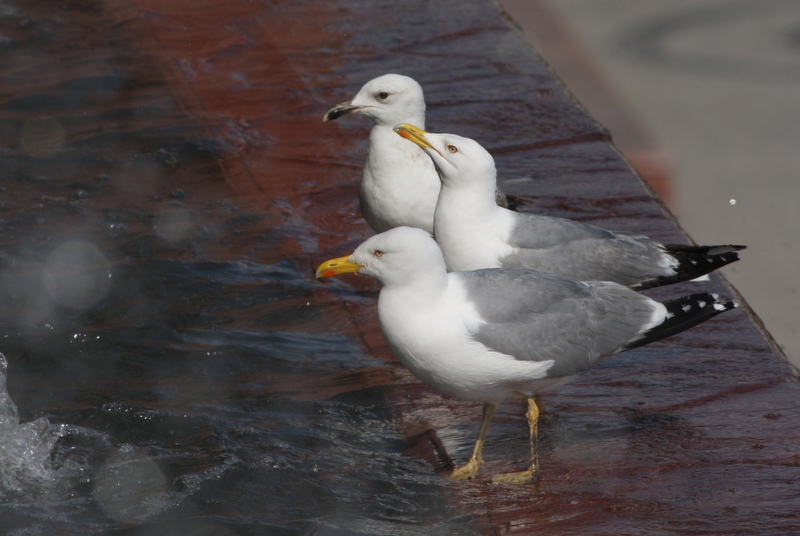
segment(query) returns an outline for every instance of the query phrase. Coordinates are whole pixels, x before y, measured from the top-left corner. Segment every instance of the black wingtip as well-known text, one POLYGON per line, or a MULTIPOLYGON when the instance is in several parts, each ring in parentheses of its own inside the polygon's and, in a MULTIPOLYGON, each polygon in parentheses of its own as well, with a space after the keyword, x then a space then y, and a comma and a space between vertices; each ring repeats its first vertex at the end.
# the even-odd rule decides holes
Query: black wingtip
POLYGON ((627 350, 651 343, 681 332, 697 325, 726 311, 739 307, 738 301, 730 300, 720 300, 718 295, 704 292, 689 295, 662 303, 667 308, 667 315, 662 323, 641 334, 624 346, 622 350, 627 350))
POLYGON ((676 273, 670 276, 662 276, 645 281, 632 288, 640 290, 696 279, 712 272, 728 264, 738 261, 740 258, 737 252, 747 248, 743 245, 692 246, 676 244, 662 244, 663 250, 677 260, 676 273))
POLYGON ((663 248, 670 254, 679 253, 684 253, 706 255, 711 256, 723 254, 735 251, 739 251, 747 248, 747 245, 735 245, 731 244, 723 245, 701 246, 678 244, 662 244, 663 248))

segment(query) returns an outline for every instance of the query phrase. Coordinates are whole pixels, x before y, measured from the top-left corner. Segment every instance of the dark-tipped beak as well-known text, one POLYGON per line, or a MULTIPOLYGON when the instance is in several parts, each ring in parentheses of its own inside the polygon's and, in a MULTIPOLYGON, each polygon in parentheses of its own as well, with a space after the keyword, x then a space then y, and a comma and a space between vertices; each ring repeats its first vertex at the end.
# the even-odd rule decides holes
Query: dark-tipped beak
POLYGON ((326 112, 323 118, 323 122, 330 120, 335 120, 342 116, 355 112, 357 112, 363 108, 361 107, 352 105, 350 100, 336 105, 330 109, 326 112))

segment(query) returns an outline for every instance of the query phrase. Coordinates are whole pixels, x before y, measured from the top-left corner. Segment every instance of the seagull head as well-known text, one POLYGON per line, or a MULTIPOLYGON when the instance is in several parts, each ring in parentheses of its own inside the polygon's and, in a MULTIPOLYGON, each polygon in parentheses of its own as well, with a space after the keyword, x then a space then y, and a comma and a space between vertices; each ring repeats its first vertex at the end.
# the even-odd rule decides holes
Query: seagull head
POLYGON ((417 122, 424 125, 425 113, 425 103, 424 96, 421 86, 412 78, 397 74, 386 74, 370 81, 365 84, 352 100, 341 103, 328 110, 324 116, 323 121, 334 120, 351 113, 357 113, 369 117, 378 125, 390 127, 401 122, 417 122))
POLYGON ((474 187, 478 185, 496 188, 496 170, 493 158, 479 143, 471 139, 452 134, 439 134, 426 132, 422 129, 410 124, 404 123, 395 126, 393 130, 399 135, 421 147, 429 156, 435 166, 444 185, 474 187))
POLYGON ((385 286, 408 283, 437 270, 444 274, 446 270, 441 250, 429 233, 420 229, 408 227, 398 227, 372 237, 365 241, 350 255, 326 261, 319 265, 316 274, 318 278, 333 276, 346 273, 357 273, 372 276, 385 286))

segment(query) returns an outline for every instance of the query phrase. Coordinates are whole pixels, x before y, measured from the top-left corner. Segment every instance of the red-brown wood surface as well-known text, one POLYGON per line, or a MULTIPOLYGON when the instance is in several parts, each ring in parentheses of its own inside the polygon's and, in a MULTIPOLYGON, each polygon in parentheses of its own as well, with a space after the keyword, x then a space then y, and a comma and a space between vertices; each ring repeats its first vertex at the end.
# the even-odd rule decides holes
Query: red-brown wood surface
MULTIPOLYGON (((492 1, 383 1, 109 0, 92 5, 83 15, 87 25, 103 25, 102 39, 113 32, 118 45, 131 51, 113 60, 138 62, 134 109, 161 105, 164 131, 155 117, 148 118, 149 135, 213 139, 217 144, 188 165, 138 169, 135 160, 114 176, 115 189, 92 193, 96 207, 148 211, 177 218, 193 210, 187 229, 208 228, 203 240, 155 250, 165 258, 222 260, 243 257, 267 264, 289 258, 310 280, 317 262, 344 254, 372 233, 358 214, 357 189, 369 123, 354 116, 322 124, 322 114, 332 105, 349 98, 369 79, 391 71, 411 75, 423 85, 428 103, 428 130, 454 132, 477 139, 494 154, 504 190, 528 198, 520 210, 572 218, 619 230, 634 230, 666 242, 688 240, 611 145, 605 130, 574 103, 492 1), (252 216, 228 234, 226 199, 252 216), (181 205, 163 203, 178 188, 187 194, 181 205), (259 246, 266 234, 278 247, 259 246)), ((789 534, 800 529, 800 390, 795 373, 744 307, 665 341, 622 354, 541 398, 541 476, 535 484, 523 487, 490 485, 484 479, 452 485, 458 503, 447 507, 485 534, 789 534)), ((270 329, 346 333, 375 358, 376 367, 325 375, 275 378, 265 395, 317 400, 360 389, 379 388, 407 443, 406 455, 424 459, 440 472, 468 457, 479 421, 480 407, 441 397, 417 381, 390 357, 377 326, 374 282, 353 278, 324 284, 311 296, 253 305, 236 323, 267 317, 270 329), (350 286, 359 292, 333 292, 350 286)), ((524 466, 526 426, 521 405, 510 401, 496 415, 486 448, 484 476, 524 466)), ((9 66, 16 84, 1 88, 7 101, 58 82, 65 69, 9 66)), ((95 131, 72 109, 51 112, 76 148, 95 131)), ((109 64, 78 61, 80 52, 104 44, 87 41, 92 33, 82 29, 69 76, 99 74, 109 64)), ((650 292, 662 299, 700 289, 731 295, 734 291, 715 275, 709 284, 686 283, 650 292)), ((102 115, 104 103, 100 96, 81 109, 92 118, 102 115)), ((80 225, 79 215, 65 217, 65 227, 80 225)), ((141 251, 141 243, 131 240, 127 251, 141 251)), ((45 166, 28 174, 54 173, 45 166)), ((742 262, 761 262, 744 252, 742 262)), ((6 244, 24 239, 5 236, 6 244)), ((42 11, 58 4, 42 2, 42 11)), ((20 109, 18 121, 29 120, 20 109)))

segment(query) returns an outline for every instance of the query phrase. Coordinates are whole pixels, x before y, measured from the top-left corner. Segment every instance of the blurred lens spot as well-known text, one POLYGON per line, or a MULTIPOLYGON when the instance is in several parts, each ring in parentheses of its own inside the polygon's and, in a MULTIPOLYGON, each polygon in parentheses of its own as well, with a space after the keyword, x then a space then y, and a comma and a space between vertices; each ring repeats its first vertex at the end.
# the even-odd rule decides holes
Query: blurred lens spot
POLYGON ((187 237, 194 223, 194 220, 189 210, 180 208, 161 213, 156 219, 154 223, 154 227, 157 234, 162 238, 172 241, 181 239, 187 237))
POLYGON ((109 458, 96 474, 93 496, 105 513, 110 517, 118 521, 139 523, 158 513, 165 505, 163 498, 166 488, 166 479, 155 463, 146 456, 129 450, 121 450, 109 458))
POLYGON ((45 285, 52 299, 60 304, 75 308, 87 308, 99 302, 106 294, 110 281, 110 274, 105 257, 92 244, 80 242, 68 242, 55 249, 47 258, 45 266, 45 285))
POLYGON ((24 326, 34 326, 46 320, 54 310, 54 304, 43 284, 45 272, 42 266, 37 262, 16 260, 0 273, 0 300, 2 298, 12 312, 8 318, 14 323, 24 326))

